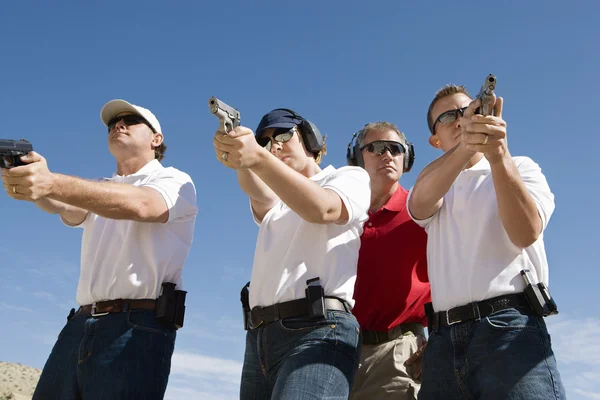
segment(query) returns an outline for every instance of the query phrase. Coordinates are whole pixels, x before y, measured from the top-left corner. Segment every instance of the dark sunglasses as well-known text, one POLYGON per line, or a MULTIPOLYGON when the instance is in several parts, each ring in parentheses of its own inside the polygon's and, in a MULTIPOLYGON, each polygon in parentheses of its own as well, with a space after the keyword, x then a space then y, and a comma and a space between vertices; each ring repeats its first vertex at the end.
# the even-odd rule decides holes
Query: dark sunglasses
POLYGON ((143 117, 136 115, 127 115, 123 116, 119 116, 112 119, 107 123, 109 133, 116 125, 119 121, 123 121, 124 124, 129 127, 130 126, 140 124, 144 124, 148 126, 155 134, 156 132, 154 129, 143 117))
POLYGON ((294 128, 289 129, 289 130, 278 133, 279 129, 276 129, 272 136, 263 136, 256 138, 257 141, 260 146, 265 148, 266 150, 271 151, 272 143, 272 139, 279 143, 284 143, 290 140, 293 136, 294 132, 294 128))
POLYGON ((445 124, 449 124, 455 122, 459 117, 459 113, 462 118, 467 107, 462 107, 464 108, 460 108, 447 111, 439 115, 435 121, 432 127, 432 134, 436 135, 435 134, 435 130, 437 123, 445 124))
POLYGON ((365 150, 371 153, 376 153, 377 155, 381 155, 385 153, 385 151, 389 151, 392 156, 395 156, 399 154, 405 154, 406 150, 405 146, 401 143, 393 141, 379 140, 365 145, 360 148, 360 150, 365 150))

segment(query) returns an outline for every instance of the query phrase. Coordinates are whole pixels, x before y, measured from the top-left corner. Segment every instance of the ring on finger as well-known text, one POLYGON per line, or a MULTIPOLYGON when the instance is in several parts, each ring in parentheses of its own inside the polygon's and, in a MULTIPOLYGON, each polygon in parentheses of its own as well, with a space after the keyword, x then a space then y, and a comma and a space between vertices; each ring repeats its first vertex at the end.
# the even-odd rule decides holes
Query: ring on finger
POLYGON ((228 154, 227 152, 223 152, 221 156, 222 160, 227 161, 228 159, 228 154))
POLYGON ((17 193, 16 189, 17 185, 13 185, 12 188, 13 194, 16 194, 17 193))
POLYGON ((488 138, 490 138, 486 135, 483 142, 482 141, 482 145, 486 145, 488 142, 488 138))

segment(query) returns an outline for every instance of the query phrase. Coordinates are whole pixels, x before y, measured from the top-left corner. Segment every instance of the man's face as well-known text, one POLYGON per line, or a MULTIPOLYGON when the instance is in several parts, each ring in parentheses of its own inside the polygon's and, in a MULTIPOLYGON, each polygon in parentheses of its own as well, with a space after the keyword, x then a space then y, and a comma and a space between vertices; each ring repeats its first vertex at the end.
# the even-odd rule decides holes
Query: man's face
POLYGON ((162 134, 153 132, 151 128, 146 124, 144 119, 136 114, 126 112, 118 114, 109 124, 108 139, 109 149, 113 155, 120 154, 125 150, 130 154, 134 154, 153 149, 162 143, 162 134))
POLYGON ((364 168, 368 173, 373 184, 379 184, 392 182, 396 182, 401 178, 403 171, 403 167, 405 154, 401 153, 394 155, 387 149, 381 154, 375 151, 373 152, 368 151, 365 147, 371 143, 378 141, 391 141, 404 144, 398 134, 393 130, 378 130, 368 132, 364 138, 361 146, 363 149, 361 150, 364 162, 364 168))
MULTIPOLYGON (((438 122, 435 126, 434 135, 430 136, 429 141, 431 145, 446 152, 452 149, 455 145, 459 143, 461 131, 460 124, 462 115, 458 112, 458 118, 452 122, 438 122)), ((446 112, 463 108, 468 106, 472 100, 466 95, 462 93, 458 93, 443 98, 437 101, 432 110, 431 116, 435 123, 439 116, 446 112)))
POLYGON ((314 159, 313 155, 305 149, 304 144, 297 127, 295 127, 290 130, 270 128, 265 130, 260 136, 261 139, 269 138, 270 142, 265 143, 271 143, 265 146, 273 155, 298 172, 304 171, 310 159, 314 159))

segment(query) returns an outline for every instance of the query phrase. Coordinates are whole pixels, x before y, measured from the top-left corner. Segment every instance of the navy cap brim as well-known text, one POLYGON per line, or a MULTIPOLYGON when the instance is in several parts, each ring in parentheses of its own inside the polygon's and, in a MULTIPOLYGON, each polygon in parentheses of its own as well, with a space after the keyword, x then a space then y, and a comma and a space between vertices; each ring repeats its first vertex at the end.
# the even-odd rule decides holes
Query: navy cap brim
POLYGON ((300 122, 296 123, 295 123, 291 121, 285 122, 281 122, 273 123, 268 125, 264 127, 261 127, 259 131, 256 132, 256 136, 260 136, 265 130, 272 128, 283 128, 290 129, 300 124, 300 122))

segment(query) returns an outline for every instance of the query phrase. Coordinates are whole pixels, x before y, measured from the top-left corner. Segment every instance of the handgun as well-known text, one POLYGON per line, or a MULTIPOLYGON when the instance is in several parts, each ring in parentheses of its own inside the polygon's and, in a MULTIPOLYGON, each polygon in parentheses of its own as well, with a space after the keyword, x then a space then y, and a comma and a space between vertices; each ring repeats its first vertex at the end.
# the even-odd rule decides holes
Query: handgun
POLYGON ((557 305, 550 294, 549 290, 543 282, 535 283, 530 277, 530 271, 526 269, 520 272, 525 282, 526 286, 524 292, 526 297, 533 309, 537 314, 545 317, 550 315, 554 315, 558 314, 557 305))
POLYGON ((215 97, 211 97, 208 101, 208 105, 210 112, 218 118, 220 123, 218 131, 224 134, 226 134, 230 131, 236 128, 240 125, 241 116, 238 110, 228 105, 222 101, 215 97))
POLYGON ((10 168, 18 166, 25 165, 25 163, 21 161, 21 157, 33 151, 32 143, 24 139, 18 140, 0 139, 0 168, 10 169, 10 168))
POLYGON ((493 106, 495 100, 495 96, 494 91, 497 83, 496 76, 489 74, 486 78, 481 88, 479 93, 476 98, 481 100, 481 106, 476 110, 476 114, 486 115, 491 115, 493 106))

